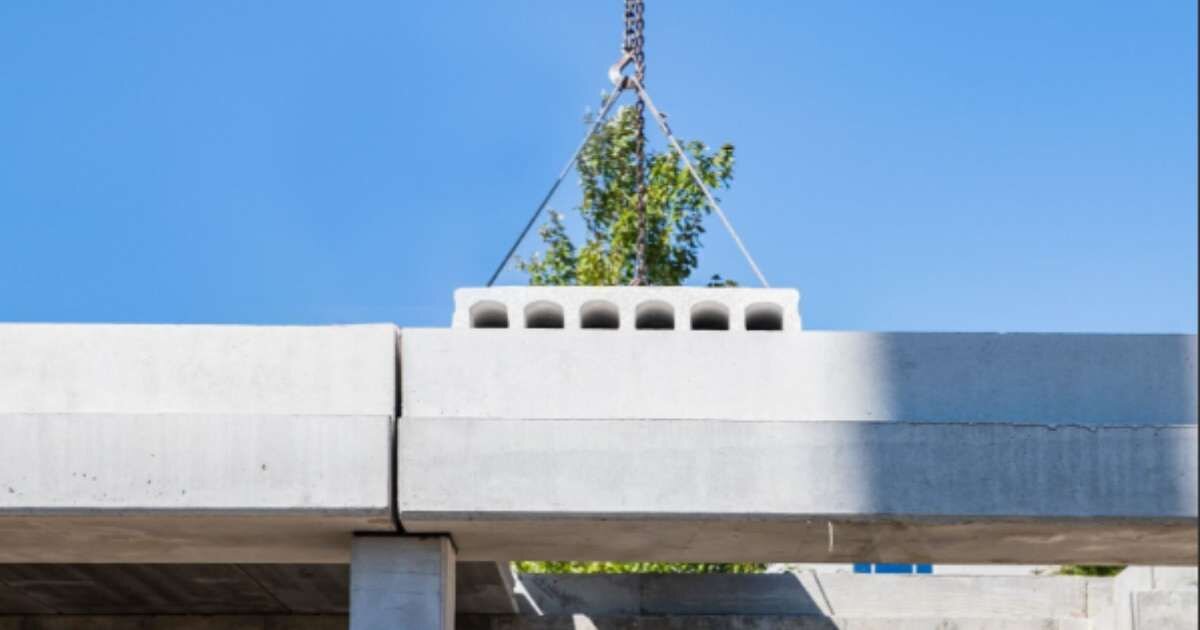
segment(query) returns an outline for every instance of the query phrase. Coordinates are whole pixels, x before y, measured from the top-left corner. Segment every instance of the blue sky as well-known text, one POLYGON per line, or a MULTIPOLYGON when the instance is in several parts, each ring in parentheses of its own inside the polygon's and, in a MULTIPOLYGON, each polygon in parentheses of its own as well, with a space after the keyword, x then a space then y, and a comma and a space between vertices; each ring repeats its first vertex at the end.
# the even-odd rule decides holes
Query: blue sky
MULTIPOLYGON (((386 321, 423 326, 448 324, 453 288, 482 284, 584 131, 580 118, 596 105, 622 36, 620 2, 397 2, 12 0, 0 4, 0 321, 323 323, 386 321)), ((1197 325, 1197 19, 1195 2, 803 2, 647 1, 647 85, 681 137, 737 145, 737 177, 723 204, 772 284, 801 290, 806 327, 822 329, 1195 332, 1197 325)), ((753 277, 713 218, 696 279, 717 272, 749 284, 753 277)), ((576 195, 565 189, 553 206, 568 211, 576 195)), ((514 271, 501 282, 523 283, 514 271)))

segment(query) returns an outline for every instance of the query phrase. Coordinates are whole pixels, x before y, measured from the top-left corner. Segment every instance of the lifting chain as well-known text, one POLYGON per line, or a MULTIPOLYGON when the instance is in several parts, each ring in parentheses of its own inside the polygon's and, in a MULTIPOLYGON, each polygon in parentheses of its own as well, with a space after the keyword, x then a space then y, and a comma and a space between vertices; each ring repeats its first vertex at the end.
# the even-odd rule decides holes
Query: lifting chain
MULTIPOLYGON (((638 225, 636 248, 636 265, 631 285, 648 285, 646 248, 647 234, 646 200, 645 117, 645 104, 639 89, 635 110, 637 125, 637 134, 635 145, 636 208, 638 225)), ((645 70, 644 37, 644 0, 625 0, 625 26, 623 44, 624 57, 634 64, 633 76, 638 86, 644 86, 645 70)))

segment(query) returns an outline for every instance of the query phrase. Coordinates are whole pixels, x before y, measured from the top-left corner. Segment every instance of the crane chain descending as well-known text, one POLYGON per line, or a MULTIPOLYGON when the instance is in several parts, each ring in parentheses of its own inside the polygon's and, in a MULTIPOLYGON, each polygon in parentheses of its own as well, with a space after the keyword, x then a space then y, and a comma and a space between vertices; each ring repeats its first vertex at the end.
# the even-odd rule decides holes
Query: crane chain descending
MULTIPOLYGON (((636 249, 636 265, 632 285, 647 285, 647 259, 646 255, 647 227, 646 207, 647 199, 645 145, 645 103, 639 90, 635 110, 638 131, 635 146, 636 207, 638 226, 636 249)), ((645 70, 644 37, 644 0, 625 0, 625 27, 623 45, 623 51, 632 58, 637 85, 644 86, 645 70)))

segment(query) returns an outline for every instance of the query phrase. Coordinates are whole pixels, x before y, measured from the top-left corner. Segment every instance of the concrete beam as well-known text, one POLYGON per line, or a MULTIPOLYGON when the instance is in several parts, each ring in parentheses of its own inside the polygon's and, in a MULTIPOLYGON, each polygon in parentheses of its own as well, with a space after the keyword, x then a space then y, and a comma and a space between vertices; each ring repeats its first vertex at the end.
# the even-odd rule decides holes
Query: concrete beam
POLYGON ((409 417, 567 419, 707 419, 729 421, 826 421, 1003 422, 1098 425, 1195 425, 1197 421, 1197 338, 1189 335, 1125 335, 790 332, 404 329, 401 350, 403 415, 409 417))
POLYGON ((530 420, 405 418, 398 423, 397 504, 405 530, 449 532, 464 559, 519 558, 608 560, 1004 563, 1194 563, 1197 559, 1197 434, 1195 426, 1072 426, 1005 423, 761 422, 697 420, 530 420))
POLYGON ((394 414, 396 398, 396 329, 394 325, 310 326, 0 324, 0 412, 7 413, 351 415, 369 416, 394 414))
POLYGON ((396 394, 396 328, 389 326, 318 327, 1 325, 0 330, 0 508, 0 562, 347 562, 354 531, 393 531, 390 469, 396 394))
MULTIPOLYGON (((967 563, 1133 562, 1175 564, 1197 560, 1197 342, 1193 335, 946 334, 571 329, 404 330, 401 350, 403 415, 398 423, 397 507, 408 530, 451 532, 464 558, 944 562, 967 563)), ((460 310, 487 296, 459 294, 460 310)))

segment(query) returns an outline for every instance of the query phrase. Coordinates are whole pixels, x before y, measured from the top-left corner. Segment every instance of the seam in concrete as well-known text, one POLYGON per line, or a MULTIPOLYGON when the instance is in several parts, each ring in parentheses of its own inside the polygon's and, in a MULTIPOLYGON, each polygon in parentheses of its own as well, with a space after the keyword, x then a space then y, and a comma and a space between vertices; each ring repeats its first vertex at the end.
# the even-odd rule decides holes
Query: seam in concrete
POLYGON ((1104 515, 1039 517, 1026 515, 967 514, 950 516, 902 513, 866 513, 862 512, 805 514, 768 512, 739 513, 657 512, 631 512, 616 514, 611 512, 551 511, 429 511, 403 510, 403 514, 412 520, 450 521, 473 520, 506 521, 539 520, 546 521, 588 520, 623 521, 757 521, 770 520, 774 521, 815 522, 830 520, 845 523, 875 524, 882 520, 942 525, 965 524, 980 521, 992 523, 999 522, 1018 524, 1022 523, 1071 522, 1096 526, 1128 524, 1132 525, 1147 524, 1165 528, 1180 525, 1196 526, 1196 519, 1187 517, 1131 517, 1104 515))
POLYGON ((389 511, 392 523, 398 533, 404 534, 406 531, 400 518, 398 495, 399 482, 398 478, 399 434, 397 424, 400 420, 399 416, 392 418, 390 436, 389 471, 389 511))
POLYGON ((523 417, 487 417, 447 416, 443 417, 425 416, 412 419, 427 422, 469 422, 490 421, 551 422, 599 422, 612 423, 647 422, 680 423, 720 423, 742 425, 765 424, 819 424, 842 425, 850 423, 857 425, 904 426, 937 428, 954 427, 992 427, 1038 429, 1052 431, 1077 429, 1093 433, 1108 430, 1192 431, 1197 430, 1198 424, 1185 422, 1166 424, 1109 424, 1060 423, 1001 420, 966 420, 944 421, 853 419, 839 420, 765 419, 732 419, 710 418, 706 419, 657 417, 567 418, 523 417))
POLYGON ((403 407, 403 389, 401 385, 402 365, 402 354, 400 345, 402 341, 399 327, 397 328, 395 337, 394 352, 394 371, 395 390, 393 416, 390 426, 389 483, 389 495, 390 513, 393 525, 398 532, 404 534, 406 531, 400 519, 398 500, 399 479, 398 481, 399 433, 398 424, 401 420, 403 407))

